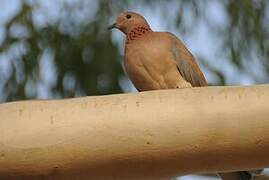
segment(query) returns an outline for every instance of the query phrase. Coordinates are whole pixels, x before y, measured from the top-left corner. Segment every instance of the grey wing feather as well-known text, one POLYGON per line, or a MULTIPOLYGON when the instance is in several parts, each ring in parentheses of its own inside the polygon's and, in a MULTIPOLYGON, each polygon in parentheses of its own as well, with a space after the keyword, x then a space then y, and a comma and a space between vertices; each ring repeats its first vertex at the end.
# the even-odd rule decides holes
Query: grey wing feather
POLYGON ((207 83, 205 78, 203 74, 195 60, 195 59, 185 46, 175 35, 171 34, 172 36, 172 53, 175 60, 177 64, 178 69, 183 78, 187 81, 191 83, 191 85, 195 87, 198 86, 207 86, 207 83))

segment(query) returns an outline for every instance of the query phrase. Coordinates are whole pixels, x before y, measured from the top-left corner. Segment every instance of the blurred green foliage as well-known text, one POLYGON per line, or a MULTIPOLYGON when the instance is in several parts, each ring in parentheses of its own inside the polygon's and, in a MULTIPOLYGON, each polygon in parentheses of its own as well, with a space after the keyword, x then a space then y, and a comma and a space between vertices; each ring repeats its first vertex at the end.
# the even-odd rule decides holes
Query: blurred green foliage
MULTIPOLYGON (((7 61, 1 65, 9 68, 4 72, 0 72, 0 100, 4 101, 37 98, 40 91, 46 92, 49 98, 58 98, 91 95, 118 93, 123 91, 119 80, 125 76, 122 67, 122 58, 118 44, 112 41, 111 32, 104 30, 114 16, 124 9, 129 8, 133 1, 120 0, 116 1, 104 0, 96 1, 78 0, 76 1, 58 1, 58 18, 49 18, 51 13, 49 9, 41 11, 40 1, 21 1, 21 6, 17 13, 4 26, 6 34, 4 39, 0 46, 0 61, 7 61), (44 20, 38 19, 42 15, 44 20)), ((269 1, 263 0, 230 0, 220 1, 227 15, 227 24, 223 26, 217 26, 211 23, 204 14, 207 8, 201 1, 190 0, 172 1, 178 4, 179 8, 173 23, 182 33, 195 28, 195 23, 202 18, 220 38, 223 46, 219 54, 225 56, 239 71, 250 73, 249 68, 250 63, 246 61, 254 57, 266 73, 263 79, 256 78, 256 82, 263 82, 268 80, 269 68, 269 32, 268 21, 269 1), (186 26, 187 21, 183 11, 190 11, 196 21, 190 26, 186 26)), ((221 70, 214 67, 205 59, 200 57, 201 62, 204 68, 212 74, 217 80, 216 84, 222 85, 226 84, 225 76, 221 70)), ((163 1, 153 1, 145 0, 139 2, 146 8, 152 8, 163 1)), ((163 7, 164 15, 168 7, 163 7)), ((255 74, 250 74, 255 78, 255 74)))

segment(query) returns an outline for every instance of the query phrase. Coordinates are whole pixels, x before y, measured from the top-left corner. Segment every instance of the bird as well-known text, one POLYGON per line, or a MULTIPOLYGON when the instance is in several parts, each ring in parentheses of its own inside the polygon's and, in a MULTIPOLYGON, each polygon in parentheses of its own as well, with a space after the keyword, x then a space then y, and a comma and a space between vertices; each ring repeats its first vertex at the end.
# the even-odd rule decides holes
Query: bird
MULTIPOLYGON (((195 58, 180 39, 179 39, 173 34, 169 32, 159 32, 153 31, 144 17, 136 12, 126 11, 119 14, 114 23, 107 28, 110 30, 115 28, 123 32, 126 36, 124 55, 124 65, 128 76, 138 91, 144 91, 164 89, 176 89, 207 86, 208 85, 206 79, 199 66, 195 58)), ((245 171, 236 173, 219 173, 221 178, 227 180, 248 180, 252 177, 245 171)))
POLYGON ((123 12, 117 17, 116 22, 109 26, 109 29, 116 28, 122 31, 126 36, 124 56, 124 64, 127 74, 138 91, 144 91, 162 89, 186 88, 189 87, 206 86, 207 84, 206 80, 197 63, 194 57, 186 47, 174 34, 167 32, 156 32, 151 29, 144 17, 134 12, 123 12))

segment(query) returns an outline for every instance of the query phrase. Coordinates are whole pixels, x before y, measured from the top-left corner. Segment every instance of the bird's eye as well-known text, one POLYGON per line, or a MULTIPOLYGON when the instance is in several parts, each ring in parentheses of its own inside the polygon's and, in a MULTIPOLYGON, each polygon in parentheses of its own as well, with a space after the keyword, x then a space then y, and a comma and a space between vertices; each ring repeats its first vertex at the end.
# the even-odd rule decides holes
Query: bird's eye
POLYGON ((129 19, 131 18, 131 15, 128 14, 127 16, 126 14, 126 18, 129 19))

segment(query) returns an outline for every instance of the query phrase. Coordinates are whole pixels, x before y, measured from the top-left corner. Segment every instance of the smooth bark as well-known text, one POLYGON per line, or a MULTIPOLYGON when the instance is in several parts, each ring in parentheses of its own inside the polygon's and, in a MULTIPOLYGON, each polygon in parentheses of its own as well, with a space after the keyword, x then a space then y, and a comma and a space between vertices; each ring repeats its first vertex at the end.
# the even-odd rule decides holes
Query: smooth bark
POLYGON ((134 179, 164 178, 196 173, 210 173, 263 168, 269 166, 269 85, 261 85, 259 86, 237 87, 212 87, 154 91, 139 93, 79 98, 60 100, 40 100, 0 104, 0 179, 43 178, 56 179, 134 179))

